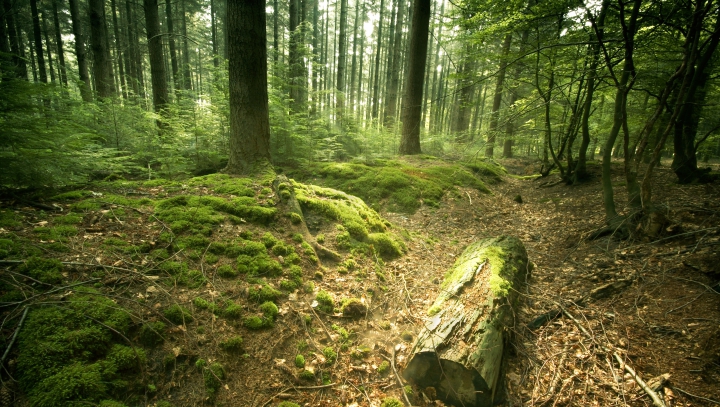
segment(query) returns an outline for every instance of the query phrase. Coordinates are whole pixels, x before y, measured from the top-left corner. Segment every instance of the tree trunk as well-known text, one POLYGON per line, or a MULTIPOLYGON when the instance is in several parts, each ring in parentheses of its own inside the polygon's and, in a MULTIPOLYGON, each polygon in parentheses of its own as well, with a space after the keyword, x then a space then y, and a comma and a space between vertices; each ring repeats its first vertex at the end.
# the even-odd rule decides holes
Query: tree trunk
POLYGON ((341 0, 338 45, 338 61, 336 86, 338 93, 336 100, 337 123, 343 124, 342 123, 344 113, 345 95, 346 56, 347 50, 347 4, 348 0, 341 0))
MULTIPOLYGON (((445 1, 443 0, 441 3, 439 18, 441 18, 441 22, 438 26, 438 32, 435 40, 436 44, 434 55, 434 63, 430 66, 433 72, 432 79, 432 85, 430 95, 431 100, 430 103, 430 116, 428 120, 431 131, 435 131, 437 127, 436 122, 438 106, 440 102, 438 97, 440 93, 435 91, 441 86, 438 80, 438 67, 440 63, 440 49, 443 25, 442 20, 444 13, 444 9, 445 1)), ((440 76, 442 76, 441 72, 440 76)))
MULTIPOLYGON (((279 4, 278 0, 273 0, 273 60, 275 65, 274 69, 277 69, 277 65, 279 61, 280 52, 279 45, 279 4)), ((315 0, 316 3, 320 0, 315 0)), ((274 73, 277 75, 277 72, 274 73)))
POLYGON ((351 114, 354 114, 355 106, 354 100, 355 92, 355 82, 357 66, 357 55, 356 57, 358 42, 358 37, 357 37, 360 13, 360 0, 356 0, 355 5, 355 14, 353 30, 353 45, 351 55, 351 65, 349 79, 350 80, 348 91, 349 95, 348 99, 349 103, 349 110, 351 114))
POLYGON ((402 31, 405 0, 400 0, 398 5, 396 26, 394 32, 395 36, 394 41, 392 64, 389 70, 390 74, 390 78, 387 95, 387 100, 385 106, 384 122, 385 126, 393 126, 397 113, 397 108, 398 92, 400 84, 400 72, 401 66, 400 61, 401 57, 402 31))
POLYGON ((40 81, 44 83, 48 83, 47 73, 44 60, 42 44, 42 36, 40 24, 40 19, 37 6, 37 0, 30 0, 31 7, 33 30, 34 49, 38 64, 37 66, 39 74, 40 81))
POLYGON ((185 6, 185 0, 181 0, 182 10, 182 23, 183 45, 183 84, 182 89, 187 90, 192 89, 192 83, 190 65, 190 54, 189 50, 187 28, 185 6))
POLYGON ((20 33, 16 25, 15 19, 16 11, 13 7, 11 0, 3 0, 3 8, 5 12, 5 20, 7 24, 7 31, 12 62, 14 73, 17 78, 27 80, 27 68, 23 52, 24 46, 21 45, 23 41, 20 33))
POLYGON ((246 174, 271 169, 270 158, 270 135, 268 97, 267 91, 266 24, 265 0, 231 1, 227 1, 228 33, 230 128, 229 160, 225 171, 232 174, 246 174))
POLYGON ((456 115, 452 131, 455 135, 456 140, 460 142, 469 141, 470 139, 468 132, 470 124, 470 115, 473 105, 473 97, 475 88, 474 83, 474 79, 476 72, 476 59, 474 53, 474 47, 468 44, 465 50, 465 55, 458 83, 460 88, 455 92, 458 94, 458 100, 455 105, 457 109, 456 115))
POLYGON ((403 374, 404 378, 421 388, 434 387, 438 398, 447 404, 470 407, 491 407, 501 382, 501 370, 508 334, 514 325, 519 287, 525 280, 530 268, 525 247, 516 237, 501 236, 482 240, 470 245, 455 263, 442 284, 443 289, 427 313, 432 319, 419 333, 403 374))
POLYGON ((162 113, 169 101, 168 96, 167 80, 163 55, 163 51, 162 38, 159 23, 158 0, 144 0, 145 15, 148 47, 151 72, 151 78, 153 97, 153 105, 156 113, 162 113))
POLYGON ((378 116, 379 89, 380 87, 379 75, 382 46, 382 35, 383 17, 385 6, 385 0, 380 0, 380 7, 378 24, 377 41, 376 55, 374 67, 373 93, 371 118, 375 120, 378 116))
POLYGON ((501 53, 501 57, 496 84, 490 121, 488 129, 487 145, 486 146, 485 156, 492 158, 494 154, 494 147, 499 120, 499 111, 501 106, 503 90, 503 86, 506 73, 507 63, 507 58, 512 40, 512 34, 507 34, 504 40, 501 53))
POLYGON ((109 52, 106 46, 107 40, 107 33, 105 19, 104 0, 89 0, 90 11, 91 39, 91 45, 93 60, 93 73, 95 85, 95 89, 99 98, 106 98, 114 95, 114 89, 110 71, 111 62, 109 52))
POLYGON ((118 23, 116 2, 115 0, 111 0, 111 7, 113 26, 115 41, 117 64, 118 62, 118 74, 120 79, 121 93, 127 99, 128 89, 125 78, 124 60, 128 57, 123 55, 122 37, 120 35, 120 27, 118 23))
POLYGON ((65 60, 63 46, 62 34, 61 32, 58 13, 57 0, 52 0, 53 14, 53 18, 55 35, 55 39, 57 50, 58 61, 60 72, 60 79, 62 84, 66 87, 68 86, 68 82, 67 77, 65 60))
POLYGON ((42 20, 43 28, 42 26, 43 37, 45 42, 45 46, 48 59, 48 63, 50 75, 50 81, 54 84, 56 80, 51 50, 51 44, 49 39, 47 19, 46 15, 47 11, 43 9, 42 16, 42 20))
POLYGON ((215 0, 210 0, 211 33, 212 46, 213 60, 213 66, 217 69, 219 65, 218 45, 217 34, 217 30, 215 6, 215 0))
POLYGON ((424 76, 428 42, 430 10, 430 0, 414 0, 408 59, 408 70, 403 103, 402 118, 403 126, 399 154, 420 154, 420 131, 423 97, 424 76))
POLYGON ((172 76, 177 99, 181 96, 179 90, 183 89, 182 88, 181 80, 179 72, 178 61, 175 41, 172 12, 172 4, 170 0, 166 0, 166 15, 167 23, 168 39, 171 62, 172 76))

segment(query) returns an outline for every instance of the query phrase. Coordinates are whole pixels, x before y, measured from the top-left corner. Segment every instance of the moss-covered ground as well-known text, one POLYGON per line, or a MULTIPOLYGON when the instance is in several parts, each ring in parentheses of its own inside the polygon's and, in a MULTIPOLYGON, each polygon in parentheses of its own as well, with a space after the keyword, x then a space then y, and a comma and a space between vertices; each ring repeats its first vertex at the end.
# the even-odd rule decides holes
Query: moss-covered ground
MULTIPOLYGON (((386 265, 405 256, 412 234, 386 220, 377 210, 387 209, 411 213, 422 205, 437 208, 447 194, 460 194, 460 187, 488 193, 484 182, 495 169, 483 175, 469 167, 425 158, 415 162, 408 160, 378 162, 373 164, 310 164, 304 174, 321 174, 323 186, 292 180, 273 186, 273 178, 253 179, 217 174, 177 181, 166 180, 97 182, 85 188, 32 197, 60 209, 56 212, 8 203, 0 207, 0 263, 6 272, 0 276, 0 311, 5 322, 0 329, 0 344, 4 350, 26 312, 7 365, 16 383, 9 386, 17 403, 40 406, 95 405, 111 406, 227 404, 238 392, 268 385, 270 371, 248 376, 248 369, 264 369, 278 351, 288 352, 287 363, 294 376, 307 385, 334 383, 342 372, 336 365, 342 360, 362 360, 373 357, 372 347, 360 342, 352 329, 361 319, 373 319, 373 302, 388 292, 392 276, 386 265), (319 340, 324 325, 332 326, 331 341, 319 340), (289 209, 294 198, 301 210, 289 209)), ((384 330, 391 325, 379 314, 384 330)))
POLYGON ((484 193, 490 192, 487 186, 501 181, 506 172, 500 165, 491 162, 479 161, 471 163, 453 163, 427 156, 421 156, 389 160, 379 160, 364 162, 334 163, 313 163, 296 170, 290 171, 290 175, 300 181, 337 189, 361 198, 374 209, 411 214, 424 205, 433 208, 438 207, 447 193, 460 194, 458 188, 471 188, 484 193))

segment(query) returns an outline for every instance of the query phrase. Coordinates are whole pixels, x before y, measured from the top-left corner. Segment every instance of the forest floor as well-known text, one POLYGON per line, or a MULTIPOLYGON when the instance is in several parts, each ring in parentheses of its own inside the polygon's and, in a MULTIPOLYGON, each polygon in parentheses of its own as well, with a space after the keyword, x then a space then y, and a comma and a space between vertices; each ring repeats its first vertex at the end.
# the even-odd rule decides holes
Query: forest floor
MULTIPOLYGON (((406 237, 407 254, 392 261, 357 253, 338 263, 317 267, 288 221, 268 227, 221 223, 212 240, 259 236, 269 230, 281 240, 279 248, 296 244, 304 274, 302 287, 282 295, 276 288, 288 280, 259 281, 234 274, 220 278, 220 267, 234 260, 212 251, 212 241, 200 242, 204 250, 192 250, 191 243, 163 258, 127 250, 128 244, 162 246, 166 225, 152 213, 151 202, 177 193, 212 194, 211 188, 176 184, 139 187, 130 191, 146 201, 111 203, 108 195, 93 198, 100 206, 85 205, 79 233, 57 239, 70 248, 52 252, 53 236, 38 240, 38 230, 60 222, 21 202, 5 202, 3 206, 14 210, 18 226, 0 229, 7 245, 27 238, 66 264, 62 289, 38 292, 43 282, 23 282, 12 261, 5 261, 4 292, 10 284, 26 296, 18 304, 42 299, 48 304, 60 304, 72 297, 78 283, 92 282, 102 295, 130 310, 131 320, 124 336, 114 329, 116 343, 141 343, 149 321, 164 320, 161 344, 146 346, 147 364, 139 373, 132 363, 124 375, 118 361, 118 370, 130 397, 122 401, 128 405, 182 406, 187 405, 274 406, 285 400, 307 406, 379 406, 384 397, 408 398, 416 406, 444 405, 439 401, 430 401, 421 389, 403 388, 397 383, 416 334, 428 320, 427 311, 437 294, 444 275, 467 245, 486 236, 513 235, 522 240, 535 267, 521 293, 523 299, 510 345, 503 406, 647 406, 653 403, 606 350, 611 350, 646 380, 669 373, 663 392, 667 406, 719 406, 720 402, 720 185, 677 185, 667 165, 657 170, 655 193, 671 221, 660 240, 616 240, 609 236, 590 241, 589 236, 604 225, 599 175, 583 185, 570 187, 547 178, 505 176, 490 185, 489 195, 477 188, 457 187, 457 193, 445 194, 438 206, 421 206, 413 215, 380 211, 406 237), (560 305, 577 321, 561 316, 531 329, 527 325, 560 305), (363 316, 340 312, 341 299, 358 298, 366 308, 363 316), (158 314, 177 304, 191 310, 174 325, 158 314), (260 292, 277 303, 277 316, 249 300, 260 292), (322 312, 317 308, 320 290, 336 299, 336 311, 322 312), (237 315, 250 315, 268 323, 257 329, 237 315), (182 270, 182 256, 196 271, 182 270), (581 305, 573 303, 591 293, 593 298, 581 305), (139 275, 143 267, 164 271, 139 275)), ((16 406, 29 403, 18 384, 4 374, 0 407, 8 392, 17 391, 16 406)), ((530 161, 515 159, 501 162, 512 173, 525 176, 533 172, 530 161)), ((617 202, 624 202, 622 173, 618 171, 614 180, 617 202)), ((16 321, 24 308, 1 309, 5 321, 16 321)), ((2 322, 3 349, 17 324, 2 322)), ((17 356, 12 354, 7 372, 18 374, 17 356)), ((66 208, 82 209, 79 204, 59 203, 66 208)))

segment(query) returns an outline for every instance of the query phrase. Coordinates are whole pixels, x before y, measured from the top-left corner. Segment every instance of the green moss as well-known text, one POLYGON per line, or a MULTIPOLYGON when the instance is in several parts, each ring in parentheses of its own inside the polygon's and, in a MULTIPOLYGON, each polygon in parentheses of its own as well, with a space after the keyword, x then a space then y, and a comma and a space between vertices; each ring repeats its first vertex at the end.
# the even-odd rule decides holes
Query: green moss
POLYGON ((334 324, 333 323, 332 328, 337 334, 338 332, 340 342, 348 342, 350 338, 350 333, 344 328, 338 325, 334 324))
POLYGON ((413 336, 411 332, 407 331, 403 331, 400 336, 401 336, 401 339, 407 342, 411 342, 413 340, 413 336))
POLYGON ((33 229, 33 233, 35 233, 40 239, 47 240, 56 240, 65 241, 65 238, 71 236, 75 236, 78 234, 78 230, 75 226, 65 225, 61 225, 56 227, 38 227, 33 229))
POLYGON ((299 224, 303 222, 303 217, 299 214, 295 212, 291 212, 287 213, 287 215, 289 218, 292 224, 299 224))
POLYGON ((356 298, 346 298, 342 300, 340 310, 344 316, 353 318, 364 317, 367 312, 367 306, 360 300, 356 298))
POLYGON ((92 195, 92 191, 80 190, 74 190, 76 191, 71 191, 59 194, 54 196, 49 199, 55 201, 75 200, 84 198, 92 195))
POLYGON ((216 242, 211 242, 207 247, 207 252, 217 255, 221 255, 225 254, 227 244, 220 242, 214 241, 216 242))
POLYGON ((269 249, 279 243, 279 242, 272 233, 268 232, 266 232, 261 238, 261 242, 263 243, 265 247, 269 249))
POLYGON ((133 348, 119 344, 114 344, 107 355, 107 360, 113 363, 119 372, 137 369, 139 364, 144 365, 147 361, 147 357, 144 350, 139 348, 133 348))
POLYGON ((27 394, 32 405, 62 406, 77 403, 95 403, 110 398, 110 394, 123 385, 117 371, 125 370, 131 363, 144 362, 144 353, 138 350, 138 360, 131 348, 117 348, 114 342, 117 337, 115 331, 127 336, 130 323, 129 315, 116 303, 88 289, 77 288, 75 293, 68 296, 61 304, 45 307, 41 305, 32 308, 18 337, 18 348, 16 377, 22 390, 27 394))
POLYGON ((270 286, 263 280, 258 280, 256 283, 252 284, 248 291, 248 298, 252 301, 260 303, 277 300, 278 298, 282 296, 282 292, 270 286))
POLYGON ((221 381, 225 379, 225 374, 223 366, 219 363, 212 363, 207 367, 203 368, 203 376, 206 392, 208 396, 212 398, 216 395, 221 386, 221 381))
POLYGON ((407 158, 409 159, 383 161, 379 160, 373 165, 354 163, 316 163, 304 166, 299 176, 308 176, 313 173, 321 175, 320 179, 313 177, 315 182, 319 182, 328 187, 337 189, 360 197, 372 207, 384 207, 393 212, 413 213, 423 204, 434 207, 440 203, 445 193, 457 187, 467 187, 476 189, 484 193, 488 192, 480 177, 496 183, 502 170, 489 163, 482 163, 469 167, 434 159, 422 160, 407 158))
POLYGON ((392 259, 401 256, 406 250, 404 243, 400 240, 395 238, 387 233, 373 233, 368 236, 368 241, 381 256, 384 259, 392 259))
POLYGON ((200 297, 196 297, 193 301, 194 306, 197 308, 210 311, 210 312, 215 313, 219 310, 218 309, 217 305, 213 302, 208 301, 200 297))
POLYGON ((404 405, 401 401, 396 398, 392 397, 387 397, 382 400, 380 407, 404 407, 404 405))
POLYGON ((63 266, 60 261, 53 259, 48 259, 37 257, 32 257, 18 267, 18 272, 46 284, 59 284, 62 280, 63 276, 62 275, 63 266))
POLYGON ((18 228, 22 226, 22 224, 19 220, 19 216, 16 215, 13 211, 9 210, 0 210, 0 227, 5 228, 18 228))
POLYGON ((238 270, 229 265, 226 264, 226 265, 219 266, 217 270, 217 274, 221 277, 226 278, 232 278, 237 277, 239 273, 238 270))
POLYGON ((299 375, 300 379, 308 381, 313 381, 315 378, 315 374, 311 371, 307 370, 303 370, 299 375))
POLYGON ((55 223, 67 225, 73 225, 81 223, 83 218, 82 216, 74 213, 69 213, 68 215, 56 217, 54 220, 55 223))
POLYGON ((305 366, 305 358, 303 355, 299 354, 295 356, 295 366, 298 368, 304 368, 305 366))
POLYGON ((223 312, 223 316, 230 319, 237 319, 241 317, 242 313, 242 308, 240 305, 236 304, 229 300, 223 312))
POLYGON ((266 326, 266 321, 265 321, 261 318, 257 316, 250 316, 245 318, 244 323, 245 327, 249 329, 256 330, 260 329, 266 326))
POLYGON ((276 277, 282 274, 282 267, 279 262, 270 258, 266 255, 261 255, 253 258, 252 261, 248 264, 249 274, 257 276, 265 276, 276 277))
POLYGON ((300 405, 299 404, 287 401, 284 401, 277 405, 279 406, 276 407, 300 407, 300 405))
POLYGON ((291 254, 295 252, 294 248, 281 242, 277 242, 276 244, 272 246, 272 253, 277 256, 286 256, 291 254))
POLYGON ((368 357, 372 354, 372 348, 366 345, 360 345, 353 351, 352 356, 357 359, 364 359, 368 357))
POLYGON ((262 303, 259 308, 260 310, 266 318, 272 321, 273 321, 278 314, 279 312, 278 307, 273 302, 269 301, 262 303))
POLYGON ((233 253, 238 253, 238 255, 256 256, 264 254, 267 254, 267 249, 263 243, 249 240, 240 240, 232 244, 236 247, 233 249, 233 253))
POLYGON ((103 241, 103 245, 107 246, 120 247, 127 246, 130 244, 129 243, 123 240, 117 238, 111 237, 109 238, 108 238, 103 241))
POLYGON ((139 333, 139 337, 140 343, 146 346, 151 347, 156 346, 160 344, 164 341, 162 334, 165 328, 165 323, 158 321, 144 324, 141 328, 139 333))
POLYGON ((336 361, 337 357, 337 353, 330 347, 325 347, 323 350, 323 355, 325 356, 326 362, 327 365, 331 365, 336 361))
POLYGON ((104 400, 100 402, 99 407, 127 407, 127 405, 121 402, 114 400, 104 400))
POLYGON ((231 352, 237 352, 242 349, 243 341, 242 337, 238 335, 239 336, 234 336, 227 339, 221 342, 220 341, 220 346, 223 350, 231 352))
POLYGON ((389 371, 390 364, 386 361, 384 361, 378 366, 377 370, 379 374, 384 375, 388 373, 389 371))
POLYGON ((326 313, 330 314, 334 312, 334 307, 335 303, 333 298, 332 298, 331 294, 323 290, 322 290, 317 293, 315 300, 319 303, 318 304, 317 308, 322 311, 326 313))
POLYGON ((174 304, 164 310, 163 314, 169 321, 179 325, 185 324, 193 321, 193 318, 189 310, 177 304, 174 304))

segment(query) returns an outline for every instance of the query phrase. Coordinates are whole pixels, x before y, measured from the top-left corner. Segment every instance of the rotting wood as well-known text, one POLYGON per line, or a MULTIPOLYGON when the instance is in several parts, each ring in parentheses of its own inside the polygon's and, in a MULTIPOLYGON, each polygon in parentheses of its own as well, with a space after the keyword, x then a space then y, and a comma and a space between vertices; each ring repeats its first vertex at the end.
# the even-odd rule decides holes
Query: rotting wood
POLYGON ((469 246, 448 273, 441 287, 441 292, 428 312, 432 319, 419 333, 403 375, 405 379, 424 389, 430 387, 434 388, 438 398, 447 404, 458 406, 488 407, 493 405, 493 400, 500 385, 500 376, 505 344, 509 334, 508 330, 514 323, 514 308, 518 302, 517 288, 524 280, 531 267, 524 246, 517 238, 505 236, 480 240, 469 246))

